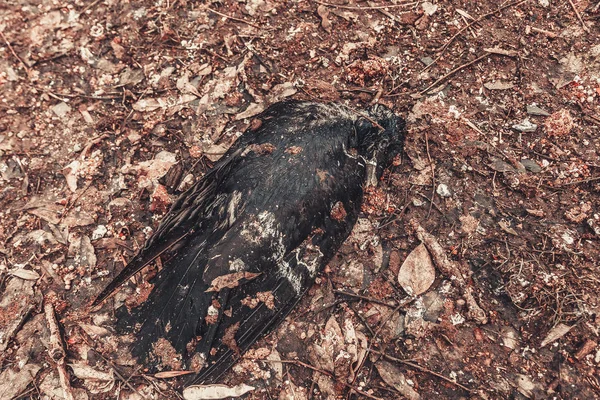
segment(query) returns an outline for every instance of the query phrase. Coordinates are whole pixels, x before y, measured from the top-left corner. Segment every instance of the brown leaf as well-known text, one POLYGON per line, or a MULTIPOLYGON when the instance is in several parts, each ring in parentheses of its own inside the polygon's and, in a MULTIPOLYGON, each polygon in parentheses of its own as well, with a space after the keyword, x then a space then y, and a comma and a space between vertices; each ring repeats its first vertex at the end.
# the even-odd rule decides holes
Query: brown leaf
POLYGON ((435 279, 435 269, 430 255, 424 244, 420 244, 408 255, 401 267, 398 276, 398 282, 407 293, 416 296, 426 292, 433 283, 435 279))
POLYGON ((549 344, 559 339, 569 332, 574 326, 570 326, 560 323, 550 330, 546 336, 542 341, 540 347, 544 347, 549 344))
POLYGON ((409 400, 418 400, 422 397, 408 384, 404 375, 396 365, 386 361, 376 362, 375 366, 381 377, 386 384, 394 388, 409 400))
POLYGON ((10 275, 17 277, 21 279, 26 280, 35 281, 40 278, 40 276, 36 271, 28 270, 21 268, 17 268, 8 271, 10 275))

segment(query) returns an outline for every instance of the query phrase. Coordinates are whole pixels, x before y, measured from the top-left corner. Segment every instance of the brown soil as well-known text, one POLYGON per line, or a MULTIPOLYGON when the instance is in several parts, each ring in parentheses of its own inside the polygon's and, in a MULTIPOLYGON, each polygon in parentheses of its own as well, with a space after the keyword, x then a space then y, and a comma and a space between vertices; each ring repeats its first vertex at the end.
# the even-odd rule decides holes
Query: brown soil
MULTIPOLYGON (((135 366, 122 344, 113 332, 113 306, 136 294, 132 282, 96 313, 87 304, 143 244, 175 197, 203 175, 246 128, 258 129, 251 118, 271 103, 288 97, 343 102, 357 109, 380 101, 408 119, 405 152, 366 198, 362 217, 352 235, 300 305, 277 331, 256 344, 248 357, 224 377, 223 383, 254 385, 248 399, 327 398, 531 398, 600 399, 600 297, 600 105, 600 4, 595 1, 522 1, 342 2, 254 0, 213 2, 210 6, 190 0, 54 2, 17 0, 0 8, 0 398, 61 398, 62 392, 41 302, 55 291, 54 306, 61 328, 73 398, 179 398, 181 378, 158 378, 135 366), (434 260, 436 280, 426 292, 413 299, 397 281, 403 261, 420 243, 410 221, 415 220, 439 242, 449 262, 459 267, 464 279, 458 281, 434 260), (486 312, 482 319, 473 317, 471 298, 486 312)), ((156 265, 136 276, 138 303, 149 293, 148 279, 162 266, 156 265)))

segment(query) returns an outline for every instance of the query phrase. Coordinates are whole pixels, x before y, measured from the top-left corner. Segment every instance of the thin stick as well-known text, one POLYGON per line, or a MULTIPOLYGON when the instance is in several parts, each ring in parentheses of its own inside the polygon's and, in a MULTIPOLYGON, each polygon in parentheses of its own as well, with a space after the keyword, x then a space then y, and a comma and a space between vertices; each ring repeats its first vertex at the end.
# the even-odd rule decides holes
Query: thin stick
POLYGON ((436 63, 440 59, 447 49, 450 44, 460 35, 466 30, 470 28, 477 23, 506 9, 515 6, 519 5, 528 1, 529 0, 520 0, 507 4, 503 5, 496 9, 474 20, 463 27, 454 35, 439 49, 440 53, 437 57, 432 63, 425 67, 423 71, 427 70, 436 63))
POLYGON ((211 8, 207 8, 207 10, 211 12, 221 16, 228 19, 246 24, 257 29, 261 30, 264 28, 255 24, 240 18, 233 17, 226 14, 224 14, 211 8))
POLYGON ((352 10, 375 10, 391 8, 406 7, 412 6, 417 4, 420 2, 413 2, 397 4, 388 5, 374 6, 368 6, 364 7, 358 6, 352 6, 340 5, 329 3, 323 2, 318 0, 314 0, 315 3, 326 6, 336 8, 352 10))
POLYGON ((370 302, 380 304, 389 307, 394 308, 398 305, 388 303, 380 300, 365 296, 359 295, 360 294, 351 293, 340 290, 335 289, 333 292, 339 294, 364 300, 370 302))
POLYGON ((445 80, 449 77, 467 67, 472 65, 489 56, 492 53, 486 52, 485 54, 471 61, 460 66, 455 68, 440 78, 430 85, 425 89, 418 94, 422 95, 428 92, 434 87, 445 80))
POLYGON ((74 400, 72 389, 70 385, 69 376, 66 370, 65 357, 65 352, 61 337, 57 319, 56 318, 53 305, 50 301, 46 300, 46 304, 44 306, 45 315, 50 331, 50 343, 49 354, 56 364, 57 372, 58 370, 60 384, 63 390, 64 398, 67 400, 74 400))
POLYGON ((550 31, 535 27, 532 26, 531 29, 533 31, 544 34, 549 37, 554 38, 555 38, 559 35, 555 33, 550 31))
POLYGON ((435 193, 435 169, 430 154, 429 145, 428 134, 426 130, 425 135, 426 147, 426 151, 431 171, 432 177, 432 190, 430 204, 428 211, 427 218, 429 218, 434 203, 435 193))
POLYGON ((7 39, 2 31, 0 31, 0 34, 11 52, 13 55, 20 63, 24 68, 27 74, 29 75, 30 71, 29 67, 25 64, 23 60, 19 57, 8 40, 7 39))
POLYGON ((580 180, 570 182, 559 185, 558 187, 561 187, 575 185, 579 184, 584 183, 592 182, 600 180, 600 177, 593 177, 591 178, 580 180))
POLYGON ((572 0, 568 0, 576 15, 582 26, 584 30, 588 33, 590 32, 589 29, 583 20, 579 12, 575 6, 572 0))
POLYGON ((473 391, 471 389, 457 382, 450 379, 445 376, 414 363, 410 361, 397 358, 388 355, 379 351, 371 350, 371 352, 380 355, 389 360, 400 363, 430 374, 437 377, 458 387, 470 393, 473 391))

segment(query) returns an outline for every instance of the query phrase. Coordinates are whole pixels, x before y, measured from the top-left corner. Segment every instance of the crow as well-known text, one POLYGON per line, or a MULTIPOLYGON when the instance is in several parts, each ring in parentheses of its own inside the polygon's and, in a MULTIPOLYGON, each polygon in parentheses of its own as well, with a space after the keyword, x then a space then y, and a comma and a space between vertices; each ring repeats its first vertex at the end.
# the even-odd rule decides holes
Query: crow
POLYGON ((135 335, 131 353, 145 365, 156 365, 158 356, 153 353, 159 341, 167 341, 195 373, 189 383, 213 383, 255 342, 282 322, 314 282, 315 278, 350 234, 359 214, 366 181, 379 179, 392 158, 402 151, 405 122, 387 107, 377 104, 361 112, 339 104, 289 100, 274 104, 256 117, 245 132, 206 175, 178 198, 142 249, 98 296, 92 305, 100 304, 133 275, 161 256, 163 267, 154 279, 152 291, 142 304, 130 310, 123 306, 117 312, 117 330, 135 335))

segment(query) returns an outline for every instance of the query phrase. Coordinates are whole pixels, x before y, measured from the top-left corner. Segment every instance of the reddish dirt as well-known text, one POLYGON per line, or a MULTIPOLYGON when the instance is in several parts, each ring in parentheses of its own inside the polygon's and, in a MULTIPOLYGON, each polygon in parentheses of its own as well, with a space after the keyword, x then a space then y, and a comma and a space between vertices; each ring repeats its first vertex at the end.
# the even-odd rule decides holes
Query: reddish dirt
MULTIPOLYGON (((256 344, 249 356, 222 379, 225 384, 248 383, 256 388, 245 396, 252 399, 331 398, 533 398, 600 399, 600 295, 600 106, 600 4, 596 1, 530 1, 336 2, 253 0, 206 3, 178 0, 167 1, 25 2, 18 0, 0 8, 0 347, 0 398, 58 398, 61 388, 55 366, 45 348, 49 340, 40 299, 55 291, 62 305, 57 311, 75 398, 178 398, 183 378, 154 378, 135 365, 113 328, 115 307, 137 292, 132 281, 101 309, 91 313, 87 305, 145 242, 174 198, 202 176, 246 128, 258 129, 252 117, 271 103, 287 98, 342 102, 358 109, 378 101, 391 107, 408 121, 405 151, 367 196, 356 229, 295 311, 278 330, 256 344), (426 293, 412 299, 397 282, 402 263, 419 242, 408 221, 419 221, 466 277, 462 286, 438 267, 435 282, 426 293), (486 323, 471 318, 468 292, 485 312, 486 323), (82 372, 81 365, 111 375, 102 385, 82 372), (30 282, 24 297, 17 283, 30 282)), ((156 265, 133 278, 138 284, 138 300, 148 294, 146 282, 162 265, 156 265)))

